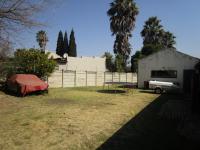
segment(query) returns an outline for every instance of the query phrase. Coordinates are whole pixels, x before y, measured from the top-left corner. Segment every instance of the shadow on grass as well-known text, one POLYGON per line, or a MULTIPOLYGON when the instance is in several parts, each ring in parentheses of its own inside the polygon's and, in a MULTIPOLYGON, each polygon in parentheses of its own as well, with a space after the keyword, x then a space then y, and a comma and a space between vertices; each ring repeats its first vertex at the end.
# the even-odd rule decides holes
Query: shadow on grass
POLYGON ((152 90, 141 90, 138 92, 143 93, 154 94, 156 93, 152 90))
POLYGON ((134 89, 138 87, 135 85, 121 85, 117 87, 120 88, 127 88, 134 89))
POLYGON ((115 94, 127 93, 126 92, 125 90, 121 90, 117 89, 116 90, 110 89, 111 90, 107 89, 109 90, 97 90, 97 92, 102 93, 115 94))
POLYGON ((96 150, 173 150, 171 149, 181 150, 185 149, 190 150, 198 149, 199 150, 200 146, 198 142, 187 139, 179 134, 177 129, 181 123, 176 121, 167 119, 159 115, 163 104, 170 100, 176 99, 181 101, 183 97, 179 95, 174 95, 164 94, 159 97, 141 111, 138 115, 133 118, 115 133, 104 143, 96 150))
POLYGON ((37 91, 29 93, 24 96, 23 95, 16 92, 11 91, 7 89, 4 87, 0 87, 0 91, 6 94, 7 95, 18 97, 32 96, 43 95, 47 94, 48 92, 48 90, 42 91, 37 91))

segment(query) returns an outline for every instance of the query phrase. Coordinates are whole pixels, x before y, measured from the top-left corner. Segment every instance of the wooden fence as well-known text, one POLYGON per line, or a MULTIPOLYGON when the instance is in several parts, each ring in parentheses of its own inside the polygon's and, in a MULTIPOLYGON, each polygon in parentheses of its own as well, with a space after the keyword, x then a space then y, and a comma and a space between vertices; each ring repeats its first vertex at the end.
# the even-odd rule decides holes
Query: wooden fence
POLYGON ((67 87, 74 87, 93 86, 101 86, 105 83, 103 82, 129 82, 133 83, 137 82, 137 74, 133 73, 127 73, 109 72, 100 72, 82 71, 68 71, 70 70, 64 71, 59 71, 57 70, 49 77, 47 81, 49 85, 50 88, 67 87))

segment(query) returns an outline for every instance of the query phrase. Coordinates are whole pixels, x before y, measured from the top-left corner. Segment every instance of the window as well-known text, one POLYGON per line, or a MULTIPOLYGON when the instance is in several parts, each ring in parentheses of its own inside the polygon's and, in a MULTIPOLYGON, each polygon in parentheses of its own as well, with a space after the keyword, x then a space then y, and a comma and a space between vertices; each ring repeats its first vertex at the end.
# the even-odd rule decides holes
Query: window
POLYGON ((177 78, 177 71, 173 70, 152 70, 151 73, 151 77, 154 78, 177 78))

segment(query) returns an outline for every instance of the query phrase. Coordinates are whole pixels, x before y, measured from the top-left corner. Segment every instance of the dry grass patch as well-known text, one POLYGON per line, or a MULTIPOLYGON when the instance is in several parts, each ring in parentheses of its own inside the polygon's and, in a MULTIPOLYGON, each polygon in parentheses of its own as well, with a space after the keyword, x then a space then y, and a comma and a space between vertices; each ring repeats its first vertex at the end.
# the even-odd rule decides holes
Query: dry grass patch
POLYGON ((23 98, 5 95, 4 93, 0 93, 0 149, 10 150, 17 149, 38 149, 36 150, 45 149, 66 149, 73 150, 95 149, 103 143, 116 131, 145 107, 159 96, 157 95, 146 93, 140 93, 137 89, 132 93, 111 94, 97 92, 102 88, 68 88, 66 89, 50 89, 49 94, 33 96, 28 96, 23 98))

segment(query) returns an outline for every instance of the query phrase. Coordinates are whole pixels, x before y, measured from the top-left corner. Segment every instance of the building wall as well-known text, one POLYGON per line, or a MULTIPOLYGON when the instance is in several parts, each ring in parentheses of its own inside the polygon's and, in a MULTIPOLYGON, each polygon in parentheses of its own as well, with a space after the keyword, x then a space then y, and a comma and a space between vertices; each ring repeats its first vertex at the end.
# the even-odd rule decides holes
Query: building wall
POLYGON ((155 80, 162 81, 166 81, 179 82, 180 86, 183 87, 183 71, 189 69, 194 69, 195 64, 200 60, 180 52, 173 50, 169 49, 167 50, 163 50, 156 53, 140 60, 139 59, 138 66, 138 86, 139 88, 143 88, 144 86, 144 81, 155 80), (177 78, 151 78, 151 71, 154 70, 177 70, 177 78))
POLYGON ((71 70, 76 71, 74 70, 79 71, 104 71, 102 72, 106 71, 106 62, 105 58, 95 57, 67 57, 67 64, 61 65, 59 65, 59 70, 71 70))

